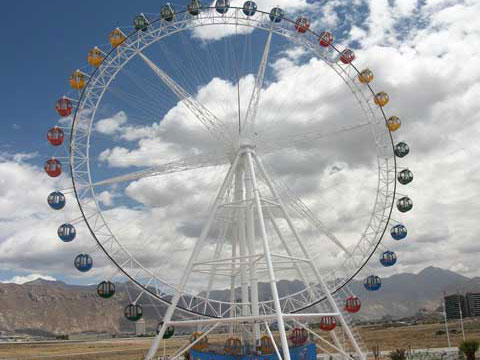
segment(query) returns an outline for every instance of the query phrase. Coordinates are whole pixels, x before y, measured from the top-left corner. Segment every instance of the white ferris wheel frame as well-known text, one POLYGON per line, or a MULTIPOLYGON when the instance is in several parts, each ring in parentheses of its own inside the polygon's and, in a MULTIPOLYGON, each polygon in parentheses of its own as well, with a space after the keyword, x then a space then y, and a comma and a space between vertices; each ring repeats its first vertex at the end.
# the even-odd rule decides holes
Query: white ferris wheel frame
MULTIPOLYGON (((229 13, 221 15, 208 8, 195 17, 186 12, 178 12, 173 22, 159 20, 152 21, 145 32, 137 31, 130 34, 122 45, 109 52, 100 66, 89 75, 89 79, 78 100, 71 129, 70 150, 70 165, 73 187, 83 218, 98 245, 120 271, 142 290, 134 303, 145 293, 168 305, 172 297, 178 290, 176 286, 158 277, 136 260, 114 235, 104 218, 95 193, 95 187, 109 182, 109 180, 93 184, 90 169, 89 146, 90 136, 97 109, 107 88, 115 77, 129 61, 149 46, 172 34, 202 26, 223 25, 248 26, 280 35, 302 46, 321 59, 340 76, 357 100, 373 132, 377 149, 378 169, 378 185, 374 208, 367 226, 360 239, 343 264, 343 273, 333 272, 324 278, 330 292, 334 294, 349 282, 365 265, 376 251, 390 222, 395 199, 397 167, 392 136, 385 125, 383 129, 389 134, 378 132, 379 124, 385 124, 386 118, 382 108, 375 105, 373 99, 375 94, 369 84, 359 84, 357 77, 360 71, 352 64, 345 65, 338 62, 339 51, 331 45, 326 50, 318 45, 318 35, 310 31, 300 36, 293 28, 294 22, 284 17, 280 23, 272 23, 268 17, 269 13, 258 10, 256 17, 246 17, 238 7, 230 7, 229 13)), ((187 313, 209 318, 221 318, 235 310, 239 312, 245 304, 218 300, 182 292, 176 308, 187 313)), ((215 158, 204 156, 172 163, 138 172, 112 181, 122 181, 192 169, 208 164, 213 165, 226 163, 227 158, 215 158)), ((320 285, 306 286, 305 290, 279 298, 284 313, 296 313, 320 302, 327 297, 320 285)), ((303 215, 328 237, 335 238, 297 197, 292 195, 290 199, 297 212, 303 215)), ((261 315, 271 315, 274 311, 273 300, 259 302, 261 315)), ((208 124, 213 133, 219 129, 214 124, 208 124)), ((180 95, 176 92, 179 99, 186 100, 180 95)))

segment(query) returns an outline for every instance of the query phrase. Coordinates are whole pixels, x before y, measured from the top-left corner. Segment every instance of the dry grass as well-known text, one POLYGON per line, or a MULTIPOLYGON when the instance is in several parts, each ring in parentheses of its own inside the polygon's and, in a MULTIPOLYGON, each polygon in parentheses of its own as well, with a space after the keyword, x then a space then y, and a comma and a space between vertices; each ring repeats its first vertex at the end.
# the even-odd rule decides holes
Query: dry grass
MULTIPOLYGON (((77 342, 35 343, 8 343, 0 344, 0 359, 22 359, 89 360, 97 359, 108 360, 141 360, 150 346, 151 339, 119 339, 77 342)), ((381 351, 387 351, 399 348, 436 348, 447 347, 446 335, 436 335, 436 331, 441 331, 445 329, 443 324, 424 325, 393 327, 387 327, 380 325, 360 328, 361 335, 370 351, 375 344, 379 345, 381 351)), ((470 320, 465 323, 466 337, 480 339, 480 320, 470 320)), ((173 354, 177 349, 188 341, 188 337, 176 337, 166 341, 166 354, 173 354)), ((452 346, 458 346, 462 339, 460 324, 456 323, 450 323, 450 330, 456 330, 459 334, 451 336, 452 346)), ((214 335, 209 338, 210 343, 218 343, 223 341, 222 335, 214 335)), ((163 348, 161 347, 159 356, 163 353, 163 348)))

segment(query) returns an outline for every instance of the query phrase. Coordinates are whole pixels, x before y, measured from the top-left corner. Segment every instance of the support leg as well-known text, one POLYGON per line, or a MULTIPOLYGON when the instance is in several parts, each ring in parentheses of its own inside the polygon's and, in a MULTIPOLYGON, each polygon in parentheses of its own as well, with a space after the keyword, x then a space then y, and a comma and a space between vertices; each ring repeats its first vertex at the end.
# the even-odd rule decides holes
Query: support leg
MULTIPOLYGON (((315 264, 311 261, 310 263, 316 277, 325 293, 326 297, 334 312, 339 314, 338 317, 352 345, 360 360, 366 360, 366 356, 360 348, 349 327, 345 320, 328 287, 315 264)), ((255 154, 254 156, 255 162, 260 170, 262 176, 266 182, 268 187, 278 203, 281 209, 283 215, 297 242, 305 257, 308 259, 309 255, 284 205, 269 176, 259 158, 255 154)))
POLYGON ((277 286, 273 267, 272 263, 271 252, 265 225, 259 190, 257 186, 254 167, 253 164, 251 152, 246 152, 245 157, 246 159, 252 186, 260 231, 263 244, 265 258, 269 274, 272 294, 274 302, 274 306, 277 317, 277 319, 284 358, 284 360, 290 360, 290 355, 281 306, 280 304, 277 286))
POLYGON ((151 347, 148 352, 145 358, 147 360, 152 360, 156 353, 170 320, 171 320, 179 300, 193 268, 193 265, 208 235, 222 200, 223 200, 227 190, 231 185, 232 179, 238 165, 240 154, 237 154, 218 193, 209 215, 207 222, 202 231, 201 235, 196 243, 181 279, 175 294, 171 301, 163 320, 163 324, 157 336, 155 337, 151 347))

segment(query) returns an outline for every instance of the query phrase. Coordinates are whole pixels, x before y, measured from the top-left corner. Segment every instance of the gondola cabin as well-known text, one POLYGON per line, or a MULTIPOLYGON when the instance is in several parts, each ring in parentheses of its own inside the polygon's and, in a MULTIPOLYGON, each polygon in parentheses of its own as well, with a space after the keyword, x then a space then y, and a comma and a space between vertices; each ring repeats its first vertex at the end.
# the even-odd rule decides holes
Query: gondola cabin
POLYGON ((59 210, 63 209, 66 203, 65 195, 62 193, 57 191, 49 194, 47 198, 48 205, 53 209, 55 210, 59 210))
POLYGON ((65 97, 63 97, 56 101, 55 108, 58 114, 62 117, 66 117, 70 115, 72 113, 73 109, 73 104, 71 100, 65 97))
POLYGON ((327 47, 333 43, 334 39, 333 35, 329 32, 327 31, 323 31, 319 36, 319 44, 323 47, 327 47))
POLYGON ((306 17, 302 16, 296 20, 295 27, 295 29, 300 33, 306 33, 310 26, 310 22, 309 21, 306 17))
POLYGON ((109 41, 112 47, 115 48, 121 45, 126 39, 126 35, 118 28, 116 28, 110 33, 109 37, 109 41))
MULTIPOLYGON (((207 349, 208 345, 208 338, 207 336, 203 336, 199 341, 192 346, 192 349, 197 351, 201 351, 207 349)), ((194 332, 191 337, 190 342, 192 343, 196 341, 202 336, 202 333, 198 332, 194 332)))
POLYGON ((269 15, 270 21, 274 23, 280 23, 284 16, 284 12, 281 8, 277 7, 276 7, 272 9, 269 15))
POLYGON ((387 122, 387 126, 390 131, 393 132, 397 130, 401 127, 401 121, 399 117, 395 116, 392 116, 388 118, 387 122))
MULTIPOLYGON (((163 335, 163 339, 167 339, 171 338, 174 334, 175 333, 175 329, 174 326, 167 326, 163 335)), ((162 320, 157 326, 156 332, 158 336, 159 333, 160 334, 161 329, 164 323, 162 320)))
POLYGON ((410 211, 413 207, 413 202, 409 197, 405 196, 397 200, 397 208, 400 212, 404 213, 410 211))
POLYGON ((380 262, 383 266, 388 267, 395 265, 396 261, 397 263, 397 258, 395 253, 392 251, 384 251, 380 257, 380 262))
POLYGON ((341 53, 339 58, 342 63, 345 64, 349 64, 355 59, 355 55, 353 51, 350 49, 344 49, 341 53))
POLYGON ((99 297, 106 299, 113 297, 115 293, 115 284, 109 281, 103 281, 97 285, 97 293, 99 297))
POLYGON ((296 327, 292 329, 290 334, 288 338, 294 346, 300 346, 305 344, 308 339, 308 335, 306 330, 302 328, 296 327))
POLYGON ((359 82, 363 84, 367 84, 371 82, 372 81, 374 77, 373 72, 369 69, 363 69, 358 76, 358 78, 359 82))
POLYGON ((357 313, 361 308, 361 302, 359 298, 355 296, 351 296, 345 299, 345 310, 350 313, 357 313))
POLYGON ((124 310, 124 315, 127 320, 135 322, 141 319, 143 315, 143 309, 140 305, 136 304, 129 304, 124 310))
POLYGON ((200 1, 198 0, 192 0, 187 9, 191 16, 197 16, 200 14, 202 7, 202 5, 200 1))
POLYGON ((406 185, 413 181, 413 173, 408 169, 404 169, 398 173, 397 178, 398 182, 403 185, 406 185))
POLYGON ((320 329, 324 331, 331 331, 335 329, 336 325, 336 320, 334 316, 325 316, 321 318, 320 325, 320 329))
POLYGON ((69 81, 71 88, 78 90, 80 90, 84 88, 86 84, 86 75, 82 72, 79 70, 75 70, 70 77, 69 81))
POLYGON ((230 1, 228 0, 217 0, 215 4, 215 8, 218 13, 222 14, 222 15, 227 13, 230 7, 230 1))
POLYGON ((376 291, 380 289, 381 285, 381 280, 378 276, 372 275, 370 275, 365 279, 364 284, 365 289, 369 291, 376 291))
POLYGON ((228 354, 237 356, 241 354, 242 350, 242 341, 238 338, 237 338, 232 337, 227 339, 224 345, 224 352, 228 354))
POLYGON ((150 23, 144 15, 145 14, 141 14, 137 16, 136 16, 134 20, 134 27, 136 31, 146 31, 150 23))
POLYGON ((89 65, 96 67, 100 66, 103 61, 105 57, 105 54, 97 47, 92 48, 88 53, 87 60, 89 65))
POLYGON ((404 225, 400 224, 396 224, 398 225, 393 226, 390 231, 391 235, 394 240, 401 240, 407 237, 407 229, 404 225))
POLYGON ((272 340, 271 340, 270 336, 266 335, 265 335, 261 337, 260 341, 262 354, 273 354, 275 351, 272 340))
POLYGON ((388 104, 389 100, 389 96, 385 91, 384 93, 383 91, 378 93, 374 96, 374 100, 375 104, 381 107, 382 107, 388 104))
POLYGON ((170 22, 174 20, 175 16, 175 11, 173 7, 170 3, 166 3, 161 9, 160 14, 161 19, 162 19, 165 21, 170 22))
POLYGON ((401 142, 396 145, 395 144, 394 152, 397 157, 402 158, 409 154, 409 152, 410 150, 408 145, 404 142, 401 142))
POLYGON ((77 270, 81 272, 88 272, 93 266, 93 260, 91 256, 87 254, 78 254, 74 261, 74 265, 77 270))
POLYGON ((64 136, 64 132, 61 128, 57 127, 55 127, 48 130, 47 135, 47 139, 50 144, 54 146, 59 146, 63 144, 65 135, 64 136))
POLYGON ((65 242, 70 242, 74 240, 76 235, 76 230, 74 226, 70 224, 66 223, 60 226, 57 231, 57 234, 62 241, 65 242))
POLYGON ((255 14, 257 10, 257 4, 253 1, 246 1, 243 6, 242 10, 245 15, 250 17, 251 16, 255 15, 255 14))
POLYGON ((48 160, 47 160, 44 165, 44 169, 48 176, 53 177, 57 177, 61 175, 62 171, 62 166, 59 160, 53 158, 48 160))

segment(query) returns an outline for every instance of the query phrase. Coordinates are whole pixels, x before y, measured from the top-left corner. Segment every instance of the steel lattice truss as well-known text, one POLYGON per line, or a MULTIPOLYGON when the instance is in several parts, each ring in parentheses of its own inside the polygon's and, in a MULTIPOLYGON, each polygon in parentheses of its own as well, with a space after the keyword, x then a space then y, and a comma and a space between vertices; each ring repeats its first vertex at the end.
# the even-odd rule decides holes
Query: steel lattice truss
MULTIPOLYGON (((232 7, 228 13, 223 15, 206 10, 197 17, 193 17, 186 12, 177 14, 173 22, 159 20, 151 23, 147 30, 131 34, 120 47, 110 51, 101 65, 89 76, 89 80, 77 103, 71 134, 70 151, 70 163, 74 190, 83 216, 98 245, 113 263, 142 290, 135 303, 144 293, 168 305, 177 290, 177 285, 157 276, 133 257, 117 239, 106 222, 96 198, 95 187, 102 185, 191 170, 204 167, 229 164, 234 156, 230 146, 231 136, 224 124, 205 108, 163 71, 155 66, 142 52, 151 45, 173 34, 205 26, 226 25, 251 27, 275 34, 290 40, 324 61, 347 85, 363 111, 364 123, 355 126, 367 126, 371 128, 377 150, 378 168, 378 183, 374 209, 367 226, 353 249, 346 249, 340 242, 293 192, 284 184, 271 180, 271 198, 266 197, 261 200, 267 211, 281 211, 281 204, 290 212, 307 219, 319 232, 342 249, 346 254, 342 269, 323 276, 331 293, 335 294, 357 274, 376 250, 389 223, 394 202, 396 186, 396 161, 394 156, 392 139, 385 125, 385 116, 382 109, 374 105, 374 93, 371 88, 358 82, 358 71, 352 64, 344 65, 337 61, 340 53, 330 46, 327 50, 318 46, 318 35, 308 32, 300 37, 294 30, 291 22, 286 20, 273 26, 266 13, 259 11, 257 17, 247 17, 242 14, 241 9, 232 7), (148 169, 94 183, 90 174, 89 146, 92 124, 99 106, 106 91, 115 77, 134 56, 142 57, 162 81, 195 116, 217 141, 223 142, 226 150, 222 153, 206 154, 174 161, 148 169)), ((186 312, 213 318, 219 318, 242 312, 242 307, 251 305, 236 302, 220 301, 196 294, 181 292, 177 308, 186 312)), ((305 289, 279 299, 283 313, 295 313, 321 302, 326 295, 322 285, 305 283, 305 289)), ((259 157, 287 146, 293 147, 302 142, 331 135, 320 131, 309 134, 293 134, 288 140, 274 137, 257 145, 257 153, 259 157)), ((232 258, 194 264, 194 271, 222 276, 226 263, 231 264, 232 258)), ((265 62, 259 70, 247 121, 254 122, 259 95, 263 82, 257 79, 265 74, 265 62)), ((235 205, 232 196, 228 195, 223 200, 222 211, 216 216, 227 224, 235 205)), ((260 315, 270 315, 274 313, 273 299, 258 303, 260 315)), ((293 265, 297 262, 313 263, 315 259, 292 257, 288 259, 293 265)), ((255 261, 260 268, 265 261, 259 254, 255 261)), ((289 231, 279 225, 278 232, 289 231)))

